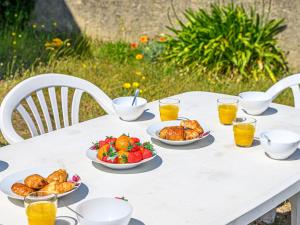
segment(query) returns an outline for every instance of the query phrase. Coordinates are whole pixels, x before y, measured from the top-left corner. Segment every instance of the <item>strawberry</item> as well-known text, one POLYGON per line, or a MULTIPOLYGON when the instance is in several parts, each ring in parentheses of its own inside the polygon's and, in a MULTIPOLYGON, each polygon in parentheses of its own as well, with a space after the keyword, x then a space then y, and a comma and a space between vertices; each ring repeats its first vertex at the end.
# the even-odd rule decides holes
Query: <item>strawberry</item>
POLYGON ((146 159, 152 157, 153 155, 152 151, 148 150, 149 149, 144 148, 142 153, 143 159, 146 159))
POLYGON ((140 162, 143 158, 141 151, 136 151, 132 152, 129 152, 128 155, 128 163, 135 163, 140 162))
POLYGON ((106 144, 107 144, 105 141, 101 140, 102 141, 99 141, 98 145, 100 150, 101 146, 102 147, 106 144))
POLYGON ((128 146, 128 152, 135 152, 140 150, 140 144, 139 146, 136 142, 136 144, 128 146))
POLYGON ((105 144, 100 148, 99 149, 97 153, 98 160, 99 158, 101 161, 104 156, 107 156, 110 146, 109 144, 105 144))
POLYGON ((139 143, 140 141, 140 139, 136 137, 131 137, 131 140, 135 143, 139 143))
POLYGON ((102 159, 102 161, 110 163, 112 163, 116 164, 117 162, 117 157, 115 158, 111 158, 108 156, 104 156, 102 159))
POLYGON ((116 138, 111 137, 113 136, 108 137, 108 135, 105 140, 105 144, 106 143, 114 144, 116 142, 116 138))
POLYGON ((125 151, 118 151, 120 152, 116 152, 118 153, 118 158, 117 156, 118 162, 116 163, 120 164, 124 164, 128 162, 128 155, 129 153, 125 151))

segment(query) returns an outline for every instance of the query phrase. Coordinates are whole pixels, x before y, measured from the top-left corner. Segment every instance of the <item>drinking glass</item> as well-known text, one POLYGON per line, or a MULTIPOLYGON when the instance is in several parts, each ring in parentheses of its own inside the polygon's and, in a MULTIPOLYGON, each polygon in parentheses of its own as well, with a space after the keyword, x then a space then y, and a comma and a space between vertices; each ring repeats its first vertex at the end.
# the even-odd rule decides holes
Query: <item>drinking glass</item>
POLYGON ((54 194, 49 194, 48 192, 40 191, 39 191, 31 193, 24 198, 24 202, 29 225, 55 225, 57 206, 57 196, 54 194))
POLYGON ((238 146, 243 147, 248 147, 252 146, 254 139, 255 130, 256 124, 256 119, 248 117, 249 118, 237 118, 237 119, 233 121, 233 128, 235 144, 238 146))
POLYGON ((217 100, 218 106, 218 111, 220 123, 226 125, 231 125, 232 123, 236 118, 238 108, 238 104, 239 100, 238 99, 230 98, 221 98, 217 100))
POLYGON ((166 99, 159 100, 159 108, 161 121, 176 120, 178 117, 180 100, 179 99, 169 98, 164 98, 166 99))

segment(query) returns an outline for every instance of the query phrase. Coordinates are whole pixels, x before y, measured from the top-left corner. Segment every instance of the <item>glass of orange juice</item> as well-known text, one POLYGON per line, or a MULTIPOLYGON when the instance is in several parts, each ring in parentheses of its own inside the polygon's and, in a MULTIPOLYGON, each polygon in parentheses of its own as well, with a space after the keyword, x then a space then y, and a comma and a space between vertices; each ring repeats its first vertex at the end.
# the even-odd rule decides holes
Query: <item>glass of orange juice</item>
POLYGON ((236 118, 238 107, 238 99, 230 98, 221 98, 217 100, 218 106, 218 110, 220 123, 224 124, 225 125, 231 125, 232 123, 236 118))
POLYGON ((169 98, 164 98, 166 99, 159 100, 159 108, 161 121, 176 120, 178 117, 180 100, 179 99, 169 98))
POLYGON ((29 225, 54 225, 56 220, 57 202, 57 196, 54 194, 50 194, 47 192, 42 191, 38 191, 32 193, 25 197, 24 201, 29 225))
POLYGON ((244 147, 248 147, 252 146, 254 139, 255 130, 256 124, 256 120, 253 118, 237 118, 237 119, 233 121, 233 128, 235 143, 237 146, 244 147))

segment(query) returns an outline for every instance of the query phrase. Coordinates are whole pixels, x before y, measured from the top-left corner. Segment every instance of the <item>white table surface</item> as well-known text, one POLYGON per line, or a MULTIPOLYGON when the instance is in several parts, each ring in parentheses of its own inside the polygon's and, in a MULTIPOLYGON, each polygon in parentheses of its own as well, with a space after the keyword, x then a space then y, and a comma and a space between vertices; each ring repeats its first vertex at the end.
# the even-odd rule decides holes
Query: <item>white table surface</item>
MULTIPOLYGON (((81 177, 84 184, 79 190, 64 198, 64 202, 74 208, 81 200, 103 196, 126 196, 134 208, 133 219, 129 225, 202 225, 247 224, 284 200, 300 191, 300 154, 298 150, 289 160, 278 161, 268 158, 260 145, 249 148, 235 148, 232 131, 232 127, 220 125, 218 120, 216 99, 225 95, 203 92, 189 92, 175 96, 181 100, 180 115, 206 123, 212 130, 212 136, 192 145, 180 147, 172 147, 154 141, 159 156, 154 161, 134 169, 126 171, 114 171, 91 163, 85 156, 85 152, 92 142, 108 135, 118 136, 124 133, 139 137, 144 141, 150 140, 146 133, 146 128, 151 124, 160 120, 158 112, 158 101, 148 104, 149 111, 138 122, 125 122, 114 116, 104 116, 15 144, 0 148, 0 180, 14 172, 30 168, 56 163, 59 167, 63 165, 67 168, 77 172, 81 177)), ((265 115, 254 117, 258 120, 256 135, 265 129, 284 128, 300 133, 300 111, 290 107, 276 104, 272 104, 265 115)), ((10 200, 1 192, 0 197, 0 224, 7 225, 17 225, 27 224, 25 212, 21 201, 10 200)), ((66 208, 60 207, 58 211, 59 216, 77 217, 66 208)), ((66 222, 67 217, 61 217, 57 224, 74 224, 70 218, 70 223, 66 222)), ((245 115, 240 109, 238 115, 245 115)))

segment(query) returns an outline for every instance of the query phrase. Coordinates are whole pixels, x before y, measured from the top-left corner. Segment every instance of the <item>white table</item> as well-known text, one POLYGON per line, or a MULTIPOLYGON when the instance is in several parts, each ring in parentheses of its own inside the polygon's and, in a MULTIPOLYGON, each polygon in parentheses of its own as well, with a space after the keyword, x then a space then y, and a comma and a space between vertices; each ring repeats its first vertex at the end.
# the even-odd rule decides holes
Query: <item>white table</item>
MULTIPOLYGON (((85 157, 85 152, 94 140, 107 135, 118 135, 125 133, 140 137, 143 141, 150 140, 146 133, 146 128, 154 122, 159 121, 158 102, 149 103, 149 112, 138 122, 124 122, 113 116, 104 116, 12 145, 0 148, 0 179, 16 171, 56 163, 77 172, 82 178, 84 185, 72 195, 63 199, 74 208, 84 199, 102 196, 126 196, 134 208, 133 219, 129 225, 204 225, 247 224, 259 217, 283 201, 293 196, 293 225, 300 225, 299 198, 297 194, 300 190, 300 152, 296 152, 290 160, 278 161, 267 158, 260 144, 248 149, 235 147, 231 126, 223 126, 219 124, 217 112, 216 99, 226 95, 202 92, 189 92, 175 96, 181 100, 180 115, 206 122, 212 130, 213 135, 198 143, 182 147, 173 147, 154 142, 156 148, 160 157, 145 165, 132 170, 124 171, 113 171, 93 164, 85 157)), ((300 111, 283 105, 273 104, 264 116, 257 116, 257 135, 263 130, 275 128, 286 128, 300 133, 300 111)), ((26 225, 26 218, 22 202, 9 200, 5 195, 0 193, 0 224, 9 225, 26 225)), ((58 210, 58 215, 76 217, 72 212, 63 207, 58 210)), ((59 224, 66 224, 61 217, 59 224)), ((239 111, 240 116, 245 114, 239 111)))

